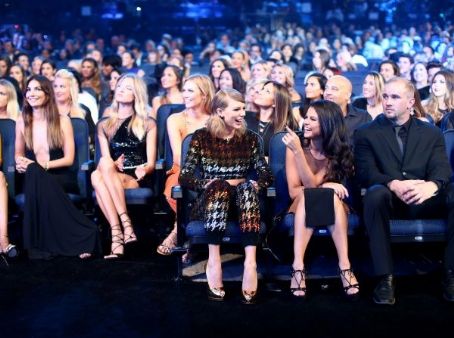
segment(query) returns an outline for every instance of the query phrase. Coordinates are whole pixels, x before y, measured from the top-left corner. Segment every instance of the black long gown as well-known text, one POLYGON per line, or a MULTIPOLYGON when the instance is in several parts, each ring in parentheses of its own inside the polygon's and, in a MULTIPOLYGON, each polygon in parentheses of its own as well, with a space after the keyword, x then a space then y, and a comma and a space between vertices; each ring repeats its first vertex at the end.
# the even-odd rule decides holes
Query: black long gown
MULTIPOLYGON (((23 231, 24 241, 24 247, 28 252, 30 258, 49 258, 60 255, 65 256, 77 256, 83 253, 97 253, 99 246, 98 231, 97 226, 77 209, 69 198, 67 193, 78 193, 76 173, 67 168, 50 169, 46 171, 36 162, 29 165, 25 173, 24 182, 24 191, 25 197, 23 231)), ((50 154, 50 161, 63 157, 63 149, 51 149, 50 154)), ((36 161, 33 151, 26 150, 26 158, 36 161)))

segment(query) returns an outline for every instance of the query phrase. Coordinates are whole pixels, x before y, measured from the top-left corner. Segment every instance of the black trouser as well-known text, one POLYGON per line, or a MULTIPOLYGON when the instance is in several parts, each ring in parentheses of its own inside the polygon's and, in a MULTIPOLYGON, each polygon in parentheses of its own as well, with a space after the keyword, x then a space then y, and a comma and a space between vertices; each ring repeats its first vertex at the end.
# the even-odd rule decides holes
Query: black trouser
POLYGON ((405 219, 414 219, 447 218, 447 241, 444 264, 446 269, 454 270, 454 184, 449 184, 446 188, 441 191, 435 196, 427 200, 420 205, 407 205, 402 201, 385 186, 381 185, 377 185, 373 186, 368 189, 364 198, 364 220, 368 234, 371 253, 375 272, 378 275, 393 274, 393 266, 390 237, 390 228, 389 224, 390 218, 405 219))

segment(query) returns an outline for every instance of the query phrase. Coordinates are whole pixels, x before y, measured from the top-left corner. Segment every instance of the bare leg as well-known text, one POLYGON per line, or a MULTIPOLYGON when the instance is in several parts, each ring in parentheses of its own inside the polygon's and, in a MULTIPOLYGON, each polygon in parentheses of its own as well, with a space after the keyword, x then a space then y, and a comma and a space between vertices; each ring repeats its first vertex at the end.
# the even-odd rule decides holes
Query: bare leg
POLYGON ((206 273, 207 277, 208 285, 210 289, 223 289, 222 276, 221 256, 220 253, 220 245, 209 244, 208 247, 209 251, 209 255, 207 265, 206 273))
MULTIPOLYGON (((348 257, 348 220, 346 211, 342 201, 338 197, 338 196, 334 194, 335 225, 330 228, 333 240, 336 248, 339 261, 339 270, 351 270, 351 264, 348 257)), ((357 280, 352 271, 340 277, 344 287, 351 285, 357 284, 357 280)), ((359 288, 349 288, 346 292, 349 294, 353 294, 359 292, 359 288)))
MULTIPOLYGON (((306 216, 305 211, 305 207, 304 192, 302 191, 298 197, 299 201, 298 200, 297 208, 295 213, 294 228, 294 253, 293 270, 298 271, 304 271, 304 260, 305 252, 307 248, 308 244, 313 233, 313 229, 307 228, 305 222, 306 216)), ((305 277, 305 272, 300 272, 292 276, 291 283, 291 289, 300 288, 306 288, 305 277)), ((306 291, 295 291, 293 292, 295 296, 304 296, 306 291)))
POLYGON ((258 285, 257 271, 256 254, 256 246, 245 246, 245 254, 244 269, 242 285, 242 290, 248 294, 253 296, 256 293, 258 285))

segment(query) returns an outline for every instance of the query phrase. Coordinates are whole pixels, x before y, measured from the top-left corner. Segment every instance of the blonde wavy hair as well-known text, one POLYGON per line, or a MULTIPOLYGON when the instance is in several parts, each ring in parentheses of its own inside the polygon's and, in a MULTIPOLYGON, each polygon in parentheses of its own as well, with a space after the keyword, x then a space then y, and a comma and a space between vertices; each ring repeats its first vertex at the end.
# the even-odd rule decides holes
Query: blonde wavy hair
POLYGON ((85 115, 83 111, 80 107, 78 103, 79 91, 79 87, 76 79, 73 73, 65 69, 60 69, 55 75, 54 82, 58 78, 66 80, 69 85, 71 105, 70 112, 70 117, 85 118, 85 115))
MULTIPOLYGON (((150 106, 148 104, 148 96, 146 84, 140 77, 132 73, 125 73, 118 79, 117 88, 121 82, 128 78, 133 80, 133 88, 134 102, 133 106, 134 114, 128 126, 128 131, 131 132, 141 141, 146 135, 146 121, 151 110, 150 106)), ((118 118, 119 103, 116 101, 114 93, 114 97, 110 107, 111 111, 106 122, 106 128, 109 139, 113 138, 116 129, 118 118)))
POLYGON ((382 104, 383 98, 384 97, 382 97, 385 85, 385 81, 382 75, 376 71, 372 71, 367 73, 365 78, 368 76, 374 77, 373 78, 375 90, 375 95, 374 99, 376 104, 382 104))
POLYGON ((450 71, 444 70, 440 70, 433 77, 430 89, 431 93, 427 102, 425 106, 427 113, 431 115, 436 123, 440 121, 443 117, 443 114, 439 110, 439 106, 438 99, 433 93, 432 89, 433 83, 435 78, 440 75, 444 77, 447 89, 443 99, 444 102, 448 111, 454 110, 454 74, 450 71))
POLYGON ((269 76, 271 72, 271 68, 266 60, 261 60, 257 62, 251 67, 251 73, 252 73, 255 67, 258 66, 262 66, 264 69, 268 77, 270 77, 269 76))
POLYGON ((8 100, 7 102, 6 109, 7 115, 9 119, 16 120, 20 114, 20 110, 18 102, 16 90, 14 86, 8 81, 4 79, 0 79, 0 86, 4 86, 8 100))
POLYGON ((285 82, 283 83, 289 90, 294 88, 295 83, 294 78, 294 73, 292 69, 288 65, 282 64, 276 64, 272 67, 271 74, 275 69, 280 68, 281 68, 285 76, 285 82))
MULTIPOLYGON (((245 101, 244 96, 238 91, 234 89, 222 89, 217 92, 212 101, 211 108, 212 113, 210 117, 207 122, 207 129, 213 137, 221 138, 225 136, 226 128, 225 122, 218 113, 228 107, 228 99, 243 103, 244 105, 245 101)), ((243 119, 243 126, 239 129, 235 129, 235 137, 239 136, 240 137, 244 135, 246 131, 246 124, 243 119)))
POLYGON ((211 111, 211 103, 213 99, 215 92, 214 85, 209 76, 201 74, 195 74, 190 76, 185 80, 183 85, 190 81, 194 83, 200 91, 203 97, 203 108, 205 112, 210 113, 211 111))

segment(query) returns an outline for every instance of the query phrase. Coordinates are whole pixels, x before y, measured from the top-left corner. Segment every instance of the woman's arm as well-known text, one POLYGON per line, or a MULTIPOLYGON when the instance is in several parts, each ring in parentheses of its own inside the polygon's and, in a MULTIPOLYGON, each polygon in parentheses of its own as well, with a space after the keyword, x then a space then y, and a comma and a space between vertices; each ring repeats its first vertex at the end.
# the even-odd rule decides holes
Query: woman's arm
POLYGON ((16 163, 18 157, 23 157, 25 154, 25 148, 24 127, 24 122, 22 118, 23 117, 19 117, 16 122, 15 146, 15 153, 16 163))
POLYGON ((168 117, 167 122, 167 131, 172 151, 173 160, 173 164, 181 166, 181 148, 182 140, 181 133, 180 128, 181 130, 181 124, 180 120, 183 113, 176 113, 178 114, 173 114, 168 117))
POLYGON ((161 105, 161 97, 159 96, 155 96, 152 100, 152 109, 150 114, 150 118, 151 117, 155 119, 157 118, 157 114, 158 110, 161 105))
POLYGON ((199 131, 196 131, 193 136, 191 140, 190 146, 188 151, 185 163, 181 170, 179 177, 179 183, 183 186, 190 189, 199 191, 203 190, 208 183, 214 180, 204 179, 199 179, 196 175, 196 169, 200 162, 201 154, 201 141, 199 131))
POLYGON ((138 180, 142 179, 146 175, 150 174, 154 171, 155 167, 156 159, 156 152, 157 144, 156 146, 157 136, 157 129, 156 124, 153 119, 150 118, 146 123, 147 123, 146 145, 147 160, 145 164, 136 168, 135 173, 138 180))

